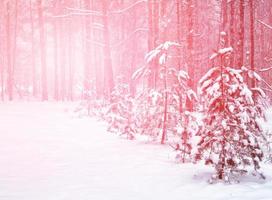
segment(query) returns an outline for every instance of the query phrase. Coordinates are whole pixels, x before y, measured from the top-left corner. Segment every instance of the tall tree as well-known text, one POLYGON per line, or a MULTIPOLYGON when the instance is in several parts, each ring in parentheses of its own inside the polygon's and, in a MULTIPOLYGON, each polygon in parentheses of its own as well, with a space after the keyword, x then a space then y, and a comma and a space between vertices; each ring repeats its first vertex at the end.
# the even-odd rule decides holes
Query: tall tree
MULTIPOLYGON (((187 54, 186 58, 188 70, 189 77, 190 77, 188 81, 188 86, 189 88, 193 88, 195 87, 194 80, 194 75, 195 71, 193 63, 193 52, 192 54, 193 48, 193 32, 194 34, 193 25, 193 9, 194 7, 193 0, 188 0, 187 3, 187 44, 187 54)), ((186 104, 187 110, 192 111, 193 109, 193 102, 191 98, 187 97, 186 104)))
POLYGON ((41 58, 41 69, 42 93, 42 99, 43 101, 48 100, 47 82, 47 75, 46 52, 46 48, 45 35, 44 24, 43 9, 42 0, 39 0, 37 1, 38 5, 38 14, 39 22, 40 40, 41 58))
POLYGON ((35 58, 36 52, 35 54, 35 49, 34 30, 34 24, 33 9, 34 9, 32 5, 32 0, 29 0, 29 7, 30 15, 31 31, 31 60, 32 76, 32 93, 34 97, 37 95, 37 86, 36 73, 35 58))
POLYGON ((108 96, 109 96, 112 91, 114 87, 113 73, 112 66, 111 54, 110 41, 109 27, 108 18, 108 9, 109 4, 108 0, 102 0, 102 7, 103 21, 104 29, 103 27, 104 45, 104 69, 105 77, 104 75, 105 80, 104 91, 107 97, 108 96))
MULTIPOLYGON (((253 0, 249 0, 249 4, 250 20, 250 67, 252 71, 255 71, 255 59, 254 61, 255 53, 254 36, 255 27, 254 24, 254 9, 253 0)), ((256 85, 256 83, 254 79, 252 81, 252 87, 255 87, 256 85)))
MULTIPOLYGON (((58 19, 54 19, 53 25, 53 29, 54 47, 54 96, 55 100, 59 100, 59 73, 58 54, 59 51, 58 50, 59 45, 58 34, 59 30, 58 28, 59 22, 58 24, 58 19)), ((54 5, 53 3, 54 9, 53 7, 54 11, 53 12, 55 16, 57 16, 59 11, 59 5, 58 1, 54 1, 54 5)))
MULTIPOLYGON (((230 45, 235 51, 236 49, 236 37, 237 35, 235 31, 235 23, 236 25, 235 20, 236 22, 235 17, 236 17, 235 14, 235 7, 236 9, 235 3, 236 3, 235 1, 231 1, 230 4, 230 28, 229 26, 230 32, 229 30, 230 34, 229 33, 230 37, 230 45)), ((234 53, 231 55, 230 62, 230 66, 232 66, 236 65, 235 62, 235 57, 236 53, 234 53)))
POLYGON ((11 39, 10 22, 11 10, 10 3, 8 0, 6 6, 7 11, 6 22, 6 35, 7 39, 6 39, 7 57, 7 87, 8 97, 10 101, 13 100, 13 74, 12 63, 11 58, 12 60, 11 51, 11 39))
POLYGON ((239 3, 239 11, 240 9, 239 18, 239 26, 238 37, 237 54, 238 56, 236 65, 239 69, 240 68, 243 66, 244 52, 244 0, 240 0, 239 3))
MULTIPOLYGON (((84 98, 87 98, 88 96, 88 92, 90 91, 91 87, 91 52, 91 42, 92 38, 91 37, 92 21, 90 15, 86 15, 85 18, 85 51, 84 53, 85 57, 84 76, 84 89, 85 93, 84 98)), ((90 0, 84 0, 86 10, 90 10, 91 8, 90 0)))

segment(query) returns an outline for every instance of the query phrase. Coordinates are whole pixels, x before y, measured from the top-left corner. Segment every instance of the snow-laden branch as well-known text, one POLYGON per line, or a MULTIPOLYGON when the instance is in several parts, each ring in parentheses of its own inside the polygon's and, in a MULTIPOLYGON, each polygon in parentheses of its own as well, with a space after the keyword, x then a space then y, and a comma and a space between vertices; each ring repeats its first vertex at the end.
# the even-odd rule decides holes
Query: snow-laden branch
POLYGON ((114 11, 111 11, 108 13, 113 14, 120 14, 125 12, 129 10, 135 6, 141 3, 145 3, 148 1, 146 0, 140 0, 127 7, 126 8, 114 11))
POLYGON ((267 24, 267 23, 264 22, 260 20, 257 20, 257 21, 266 27, 272 30, 272 26, 267 24))
POLYGON ((272 70, 272 67, 270 67, 268 68, 260 69, 259 72, 265 72, 271 70, 272 70))

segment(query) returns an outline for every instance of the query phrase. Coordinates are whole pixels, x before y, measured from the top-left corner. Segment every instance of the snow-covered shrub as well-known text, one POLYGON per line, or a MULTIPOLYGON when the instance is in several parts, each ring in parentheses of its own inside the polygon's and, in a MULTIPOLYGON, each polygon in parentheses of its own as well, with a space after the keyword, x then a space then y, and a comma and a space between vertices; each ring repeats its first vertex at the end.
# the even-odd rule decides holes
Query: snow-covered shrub
POLYGON ((134 101, 130 94, 129 89, 129 85, 125 83, 119 82, 114 88, 110 98, 110 102, 105 113, 105 117, 108 123, 109 123, 109 127, 108 130, 118 132, 122 134, 127 136, 127 138, 132 139, 134 138, 135 129, 134 124, 134 118, 133 120, 134 114, 134 101))
MULTIPOLYGON (((264 154, 261 146, 265 141, 262 128, 258 122, 258 118, 263 118, 263 107, 258 101, 265 96, 264 92, 259 88, 249 88, 245 81, 246 76, 256 81, 260 80, 258 74, 249 70, 244 67, 240 70, 221 66, 223 67, 215 67, 209 70, 202 78, 199 82, 200 88, 200 95, 202 95, 204 102, 204 117, 203 121, 204 125, 198 134, 199 140, 195 157, 196 161, 204 160, 206 164, 210 164, 214 166, 216 173, 211 180, 222 179, 226 181, 235 180, 238 176, 247 172, 249 167, 253 167, 256 173, 260 168, 260 161, 262 161, 264 154)), ((261 177, 264 176, 260 173, 261 177)))
POLYGON ((144 135, 147 135, 155 141, 161 135, 163 115, 163 96, 161 92, 153 89, 146 89, 136 96, 136 100, 135 119, 136 124, 137 128, 137 133, 144 135))
POLYGON ((173 135, 177 136, 177 140, 174 141, 175 145, 175 149, 177 153, 176 157, 178 161, 184 162, 192 160, 191 159, 192 143, 191 139, 198 131, 199 125, 198 121, 193 112, 186 111, 186 106, 185 104, 186 100, 197 101, 196 93, 189 87, 188 87, 187 83, 189 79, 188 73, 182 70, 177 70, 173 68, 169 68, 168 75, 172 81, 171 85, 169 87, 170 89, 169 94, 169 98, 168 102, 169 106, 168 116, 169 114, 168 124, 169 130, 173 135))

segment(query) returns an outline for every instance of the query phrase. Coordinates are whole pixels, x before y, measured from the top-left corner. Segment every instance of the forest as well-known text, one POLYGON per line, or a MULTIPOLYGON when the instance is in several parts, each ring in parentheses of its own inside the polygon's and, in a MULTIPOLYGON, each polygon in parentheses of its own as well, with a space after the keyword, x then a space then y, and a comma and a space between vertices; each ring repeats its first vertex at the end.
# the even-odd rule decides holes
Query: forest
POLYGON ((145 138, 150 142, 169 146, 175 153, 175 158, 180 163, 202 163, 213 166, 214 172, 208 181, 212 183, 222 180, 229 183, 239 182, 241 176, 251 171, 246 168, 250 166, 260 179, 266 179, 265 173, 260 172, 262 163, 272 163, 272 142, 270 108, 272 93, 272 0, 266 0, 1 0, 0 5, 0 96, 2 103, 18 102, 71 103, 77 107, 72 112, 79 117, 86 116, 106 122, 108 131, 130 140, 145 138))

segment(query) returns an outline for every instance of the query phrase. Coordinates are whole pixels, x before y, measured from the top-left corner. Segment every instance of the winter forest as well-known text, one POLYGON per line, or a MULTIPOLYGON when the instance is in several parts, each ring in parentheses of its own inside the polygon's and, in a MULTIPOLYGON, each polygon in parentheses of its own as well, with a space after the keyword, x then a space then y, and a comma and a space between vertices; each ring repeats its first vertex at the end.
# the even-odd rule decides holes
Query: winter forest
POLYGON ((272 198, 272 109, 271 105, 272 91, 272 0, 0 0, 0 199, 10 200, 25 199, 29 200, 92 199, 100 200, 169 199, 231 199, 267 200, 272 198))

